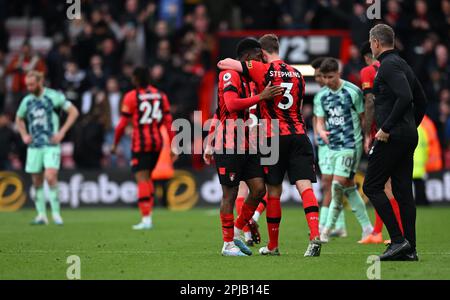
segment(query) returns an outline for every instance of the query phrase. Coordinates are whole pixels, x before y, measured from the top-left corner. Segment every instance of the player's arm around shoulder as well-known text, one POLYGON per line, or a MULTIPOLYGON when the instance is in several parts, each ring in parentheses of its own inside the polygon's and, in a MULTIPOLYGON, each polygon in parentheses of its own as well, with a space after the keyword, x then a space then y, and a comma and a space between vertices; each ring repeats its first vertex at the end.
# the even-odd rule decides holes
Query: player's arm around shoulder
POLYGON ((227 58, 218 62, 217 67, 221 70, 233 70, 238 72, 242 74, 243 70, 241 62, 237 60, 229 58, 227 58))

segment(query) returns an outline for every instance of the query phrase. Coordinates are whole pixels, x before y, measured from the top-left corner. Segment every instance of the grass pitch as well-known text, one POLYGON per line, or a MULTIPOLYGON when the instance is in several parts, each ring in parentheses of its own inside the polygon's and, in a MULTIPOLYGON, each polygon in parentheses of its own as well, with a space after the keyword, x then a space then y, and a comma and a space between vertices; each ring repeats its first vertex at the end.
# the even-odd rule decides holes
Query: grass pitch
MULTIPOLYGON (((254 247, 254 256, 234 258, 221 256, 221 231, 218 210, 197 209, 186 212, 173 212, 157 209, 154 214, 154 230, 143 232, 132 231, 131 226, 139 220, 138 209, 108 209, 64 210, 65 227, 54 226, 34 227, 27 225, 34 216, 33 210, 24 210, 14 213, 0 213, 0 279, 66 279, 67 256, 78 255, 81 260, 81 279, 270 279, 366 279, 368 255, 381 253, 385 249, 384 245, 359 245, 355 242, 360 238, 360 228, 351 212, 346 210, 349 237, 336 239, 323 246, 321 258, 304 258, 303 254, 307 246, 307 227, 302 208, 284 208, 280 234, 280 257, 263 257, 257 254, 259 247, 254 247)), ((381 279, 450 279, 450 208, 419 208, 417 222, 419 263, 401 262, 382 262, 381 269, 381 279)), ((260 221, 263 242, 267 240, 266 224, 263 216, 260 221)), ((373 217, 373 210, 368 213, 373 217)))

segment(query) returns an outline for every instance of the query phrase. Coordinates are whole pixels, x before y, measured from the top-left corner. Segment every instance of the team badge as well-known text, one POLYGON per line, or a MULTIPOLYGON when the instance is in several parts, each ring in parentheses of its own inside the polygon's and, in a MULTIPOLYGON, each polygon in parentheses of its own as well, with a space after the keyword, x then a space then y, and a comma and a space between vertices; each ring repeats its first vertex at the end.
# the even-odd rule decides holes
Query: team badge
POLYGON ((232 181, 232 183, 235 179, 236 173, 232 172, 229 174, 230 181, 232 181))

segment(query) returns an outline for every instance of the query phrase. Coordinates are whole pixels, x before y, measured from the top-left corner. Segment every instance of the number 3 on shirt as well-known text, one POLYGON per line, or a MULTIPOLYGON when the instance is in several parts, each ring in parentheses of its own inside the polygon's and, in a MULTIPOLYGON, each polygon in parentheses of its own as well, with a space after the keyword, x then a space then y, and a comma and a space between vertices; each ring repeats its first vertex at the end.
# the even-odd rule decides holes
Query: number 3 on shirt
POLYGON ((284 103, 280 102, 277 107, 283 110, 286 110, 292 107, 294 100, 293 96, 291 93, 291 91, 293 87, 293 83, 288 83, 284 82, 280 84, 280 86, 286 89, 284 94, 283 97, 288 99, 288 103, 284 103))
POLYGON ((139 110, 143 113, 141 118, 140 120, 140 124, 150 124, 154 121, 152 120, 157 120, 157 122, 161 121, 162 117, 162 113, 160 109, 160 101, 155 101, 153 104, 153 108, 151 103, 146 101, 143 101, 139 106, 139 110))

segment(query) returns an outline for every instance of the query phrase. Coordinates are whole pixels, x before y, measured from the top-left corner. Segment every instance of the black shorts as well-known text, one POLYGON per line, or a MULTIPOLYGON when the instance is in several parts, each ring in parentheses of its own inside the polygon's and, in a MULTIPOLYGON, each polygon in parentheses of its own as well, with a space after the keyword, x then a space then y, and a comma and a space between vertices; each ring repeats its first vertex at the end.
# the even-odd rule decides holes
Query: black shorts
POLYGON ((215 154, 214 157, 219 178, 220 184, 225 186, 234 187, 239 185, 241 181, 249 180, 255 178, 264 178, 264 173, 261 164, 260 156, 256 154, 215 154))
MULTIPOLYGON (((315 159, 312 144, 307 135, 291 135, 287 136, 280 136, 279 143, 279 159, 275 165, 263 166, 263 171, 264 169, 266 183, 270 185, 280 185, 283 181, 287 171, 290 183, 293 185, 299 180, 309 180, 313 183, 317 181, 315 167, 315 159)), ((271 144, 272 140, 269 141, 271 144)))
POLYGON ((155 167, 159 158, 160 154, 160 152, 133 152, 132 154, 131 165, 132 172, 135 173, 140 171, 149 170, 151 173, 155 167))

